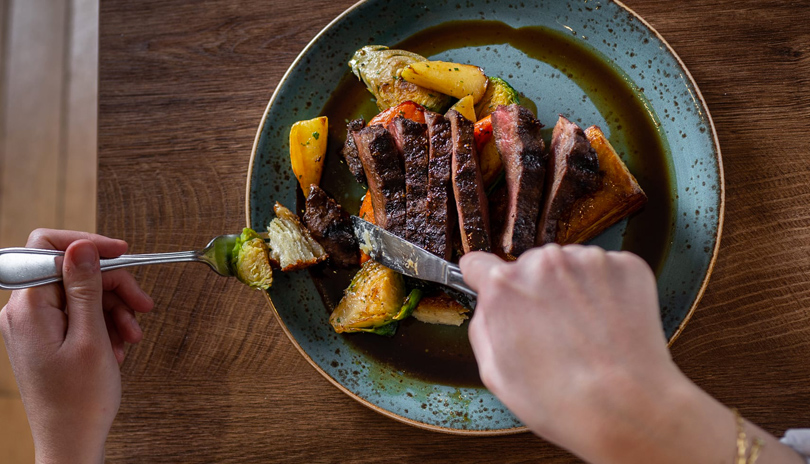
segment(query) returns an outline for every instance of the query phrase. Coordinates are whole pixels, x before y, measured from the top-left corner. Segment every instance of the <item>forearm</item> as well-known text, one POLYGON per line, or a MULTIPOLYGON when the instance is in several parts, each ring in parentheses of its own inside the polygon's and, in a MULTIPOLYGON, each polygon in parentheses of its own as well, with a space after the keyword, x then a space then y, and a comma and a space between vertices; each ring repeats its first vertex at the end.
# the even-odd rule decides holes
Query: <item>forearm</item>
MULTIPOLYGON (((738 430, 734 413, 684 377, 682 381, 655 392, 636 392, 632 403, 647 410, 629 409, 630 413, 614 424, 604 424, 605 429, 596 442, 593 455, 584 456, 589 462, 610 464, 615 463, 627 464, 656 462, 661 464, 700 463, 736 463, 738 430)), ((744 427, 749 449, 755 437, 763 441, 757 464, 780 463, 805 464, 794 451, 760 428, 746 421, 744 427)))

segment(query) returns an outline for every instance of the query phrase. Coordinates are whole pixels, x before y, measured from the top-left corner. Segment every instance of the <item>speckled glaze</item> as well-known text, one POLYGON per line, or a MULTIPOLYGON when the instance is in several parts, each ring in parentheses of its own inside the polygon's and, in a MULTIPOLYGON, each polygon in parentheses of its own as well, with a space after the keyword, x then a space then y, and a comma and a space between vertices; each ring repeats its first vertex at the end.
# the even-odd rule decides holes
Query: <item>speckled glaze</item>
MULTIPOLYGON (((605 1, 524 0, 510 3, 492 0, 458 0, 421 2, 406 0, 370 0, 356 4, 328 25, 304 50, 278 85, 259 127, 252 154, 247 187, 247 224, 259 230, 268 225, 275 200, 294 207, 297 184, 291 173, 288 157, 288 131, 294 121, 316 117, 341 78, 348 72, 347 61, 356 49, 369 43, 394 44, 423 29, 451 20, 496 20, 515 27, 538 25, 570 34, 605 57, 635 87, 653 119, 659 123, 659 133, 650 137, 661 137, 668 152, 673 203, 669 247, 657 276, 663 326, 670 343, 681 332, 703 293, 716 256, 723 219, 724 187, 719 147, 711 117, 688 71, 668 45, 649 25, 619 2, 605 1)), ((348 395, 380 413, 416 426, 447 433, 498 435, 527 430, 487 389, 461 388, 425 383, 372 360, 355 350, 331 330, 321 299, 307 272, 285 274, 278 273, 267 300, 290 339, 317 370, 348 395)), ((434 58, 476 63, 492 75, 510 75, 508 80, 538 105, 538 118, 548 125, 554 123, 557 113, 565 112, 591 124, 600 125, 614 144, 621 144, 621 135, 607 116, 585 96, 594 90, 579 88, 576 79, 568 79, 555 69, 529 65, 533 61, 505 44, 493 44, 492 56, 482 55, 480 50, 463 48, 437 54, 434 58)), ((618 224, 593 242, 606 248, 621 249, 623 224, 618 224)))

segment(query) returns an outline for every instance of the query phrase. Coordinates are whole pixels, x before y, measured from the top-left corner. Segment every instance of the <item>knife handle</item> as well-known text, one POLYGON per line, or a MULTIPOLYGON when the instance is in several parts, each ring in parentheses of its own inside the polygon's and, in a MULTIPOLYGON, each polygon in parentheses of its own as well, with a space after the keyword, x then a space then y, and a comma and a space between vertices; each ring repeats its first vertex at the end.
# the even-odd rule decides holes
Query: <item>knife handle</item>
POLYGON ((470 296, 475 299, 477 299, 477 293, 473 290, 465 283, 459 266, 448 262, 447 269, 447 280, 446 285, 452 288, 462 292, 470 296))

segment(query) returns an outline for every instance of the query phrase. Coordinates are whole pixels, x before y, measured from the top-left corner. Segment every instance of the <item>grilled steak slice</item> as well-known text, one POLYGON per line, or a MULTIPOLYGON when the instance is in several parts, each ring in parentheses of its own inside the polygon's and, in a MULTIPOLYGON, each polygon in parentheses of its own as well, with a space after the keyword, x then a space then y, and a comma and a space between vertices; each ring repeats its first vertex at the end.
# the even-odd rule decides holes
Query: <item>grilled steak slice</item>
POLYGON ((386 129, 378 125, 372 125, 353 133, 359 156, 366 176, 374 210, 375 224, 401 237, 405 238, 406 212, 406 199, 404 170, 393 137, 386 129))
POLYGON ((544 152, 545 147, 540 133, 542 125, 529 110, 517 104, 506 106, 499 106, 492 114, 492 127, 496 146, 503 162, 508 193, 507 200, 507 212, 503 226, 493 245, 497 249, 505 255, 515 258, 534 245, 536 236, 538 218, 542 197, 547 156, 544 152))
POLYGON ((347 136, 344 146, 341 151, 341 153, 345 161, 351 172, 359 183, 364 183, 366 178, 362 163, 359 158, 358 150, 353 133, 361 130, 366 126, 365 122, 362 118, 350 121, 347 125, 347 136))
POLYGON ((406 190, 406 239, 420 247, 425 248, 425 238, 424 231, 427 213, 428 165, 429 159, 427 131, 426 125, 401 117, 396 117, 389 126, 389 130, 394 139, 397 148, 402 155, 404 163, 406 190))
POLYGON ((464 253, 472 251, 490 251, 491 247, 489 223, 488 204, 481 173, 477 159, 473 134, 474 124, 456 111, 451 109, 446 116, 451 125, 452 151, 452 184, 457 207, 462 246, 464 253))
POLYGON ((451 186, 452 140, 450 123, 444 116, 433 112, 426 112, 425 117, 427 125, 429 145, 428 181, 427 204, 427 214, 424 232, 425 249, 447 260, 451 258, 453 249, 452 242, 452 235, 455 224, 456 213, 454 208, 451 186))
POLYGON ((310 231, 313 237, 327 252, 332 263, 345 267, 357 265, 359 261, 359 246, 353 231, 353 227, 349 214, 333 199, 322 189, 313 184, 310 189, 310 193, 306 200, 306 205, 303 218, 306 226, 310 231))
POLYGON ((536 246, 556 242, 559 222, 567 220, 576 201, 595 192, 601 185, 598 158, 581 128, 561 115, 552 133, 550 161, 549 159, 545 201, 537 231, 536 246))

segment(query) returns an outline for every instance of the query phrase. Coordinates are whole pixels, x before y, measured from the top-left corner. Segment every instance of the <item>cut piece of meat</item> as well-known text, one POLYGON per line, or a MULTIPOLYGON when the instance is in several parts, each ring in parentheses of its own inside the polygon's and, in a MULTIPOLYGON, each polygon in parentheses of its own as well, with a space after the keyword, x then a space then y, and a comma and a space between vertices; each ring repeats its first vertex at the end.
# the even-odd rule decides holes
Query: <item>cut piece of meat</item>
POLYGON ((366 178, 362 163, 359 158, 358 150, 356 145, 355 138, 353 134, 363 129, 366 125, 364 120, 361 118, 350 121, 347 125, 347 135, 345 143, 341 151, 341 153, 349 169, 359 183, 366 183, 366 178))
POLYGON ((403 166, 393 138, 386 129, 378 125, 372 125, 353 133, 359 156, 365 172, 374 211, 375 224, 401 237, 405 238, 406 210, 405 178, 403 166))
POLYGON ((401 117, 396 117, 390 123, 389 130, 394 139, 397 149, 401 153, 404 163, 406 190, 406 239, 420 247, 425 248, 425 238, 424 231, 427 213, 428 166, 429 159, 427 131, 426 125, 401 117))
POLYGON ((345 267, 359 264, 359 246, 353 231, 353 226, 349 214, 321 188, 313 184, 310 189, 310 193, 306 200, 306 205, 303 218, 306 226, 311 232, 313 237, 327 252, 332 263, 345 267))
POLYGON ((427 207, 427 214, 424 232, 425 240, 425 249, 446 260, 451 259, 453 249, 452 242, 452 236, 457 214, 454 208, 451 186, 452 138, 450 123, 444 116, 433 112, 425 112, 425 118, 428 132, 429 146, 427 207))
POLYGON ((556 241, 561 244, 586 242, 617 222, 642 208, 647 202, 646 195, 598 126, 591 126, 585 130, 585 134, 598 157, 600 170, 603 174, 600 188, 594 195, 583 198, 574 204, 571 215, 565 223, 560 224, 556 241))
POLYGON ((491 247, 488 208, 488 204, 481 173, 477 160, 473 134, 474 124, 455 110, 449 110, 446 116, 451 126, 452 169, 452 183, 457 209, 462 246, 464 253, 472 251, 490 251, 491 247))
POLYGON ((537 231, 536 246, 556 242, 559 226, 569 218, 576 201, 594 193, 601 186, 598 158, 581 128, 561 115, 553 131, 546 183, 545 201, 537 231))
POLYGON ((503 251, 503 247, 498 246, 497 238, 503 235, 508 209, 508 190, 505 182, 499 182, 495 189, 489 194, 488 199, 490 219, 490 232, 494 242, 492 251, 504 260, 515 260, 515 256, 508 254, 503 251))
POLYGON ((515 258, 533 246, 536 238, 538 217, 542 199, 547 157, 541 134, 542 125, 529 110, 517 104, 506 106, 500 106, 491 114, 494 140, 504 166, 507 191, 507 206, 503 226, 492 245, 503 255, 515 258))

